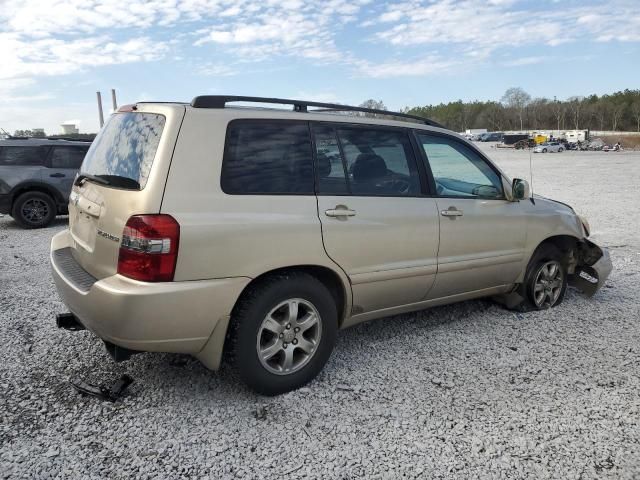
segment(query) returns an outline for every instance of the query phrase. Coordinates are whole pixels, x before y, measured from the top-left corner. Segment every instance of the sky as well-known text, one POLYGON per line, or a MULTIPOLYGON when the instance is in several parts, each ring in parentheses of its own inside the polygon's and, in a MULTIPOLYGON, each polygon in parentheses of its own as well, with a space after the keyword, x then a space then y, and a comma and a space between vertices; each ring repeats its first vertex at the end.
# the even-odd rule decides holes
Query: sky
POLYGON ((189 101, 196 95, 217 94, 285 97, 356 105, 370 98, 381 100, 391 109, 459 100, 499 100, 508 87, 521 87, 533 97, 563 98, 640 88, 640 0, 402 0, 385 2, 369 0, 0 0, 0 128, 9 131, 42 127, 50 134, 60 132, 61 122, 78 121, 82 133, 98 130, 96 91, 102 91, 106 115, 110 109, 110 89, 115 87, 120 105, 144 100, 189 101))

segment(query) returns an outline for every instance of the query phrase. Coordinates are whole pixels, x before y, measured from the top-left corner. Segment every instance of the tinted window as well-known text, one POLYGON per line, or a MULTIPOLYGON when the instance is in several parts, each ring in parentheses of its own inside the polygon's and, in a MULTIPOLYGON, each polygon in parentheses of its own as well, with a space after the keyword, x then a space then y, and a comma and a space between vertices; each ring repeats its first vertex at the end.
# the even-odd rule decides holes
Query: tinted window
POLYGON ((444 137, 418 134, 419 141, 424 148, 436 185, 437 195, 442 196, 459 196, 466 197, 499 198, 503 197, 502 183, 498 174, 490 167, 488 163, 475 152, 457 140, 444 137))
POLYGON ((46 152, 45 147, 33 146, 4 146, 0 148, 0 165, 23 166, 34 166, 43 165, 46 152))
POLYGON ((51 156, 51 164, 52 168, 71 169, 79 169, 87 152, 87 148, 77 147, 54 147, 51 156))
POLYGON ((82 172, 98 176, 118 176, 133 180, 143 188, 146 184, 165 123, 165 116, 157 114, 128 112, 112 114, 91 145, 82 165, 82 172))
POLYGON ((222 168, 221 183, 223 191, 230 194, 313 194, 313 180, 312 153, 308 125, 304 122, 252 121, 235 121, 229 125, 227 133, 227 143, 222 168))
POLYGON ((317 163, 318 191, 325 194, 345 194, 349 193, 345 168, 334 128, 329 126, 314 125, 313 129, 315 143, 317 163))
POLYGON ((349 185, 353 195, 370 196, 384 195, 389 196, 409 196, 419 194, 420 189, 419 177, 414 156, 409 139, 405 131, 362 128, 350 128, 338 127, 337 131, 344 153, 349 185))

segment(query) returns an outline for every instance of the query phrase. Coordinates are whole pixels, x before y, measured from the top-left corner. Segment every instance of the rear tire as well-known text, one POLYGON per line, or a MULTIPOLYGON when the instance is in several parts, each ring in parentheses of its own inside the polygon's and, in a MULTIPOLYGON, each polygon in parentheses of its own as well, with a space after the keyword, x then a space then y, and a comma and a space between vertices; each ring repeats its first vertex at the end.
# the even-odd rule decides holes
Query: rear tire
POLYGON ((555 307, 562 303, 566 291, 568 278, 565 258, 560 250, 552 244, 540 246, 534 254, 528 266, 523 287, 526 305, 528 310, 542 310, 555 307))
POLYGON ((48 226, 55 218, 57 213, 55 201, 47 194, 39 191, 31 191, 22 194, 17 198, 13 204, 11 215, 23 228, 29 229, 42 228, 48 226))
POLYGON ((315 378, 325 365, 334 347, 338 326, 338 316, 334 298, 324 284, 308 273, 296 272, 275 275, 259 282, 245 293, 234 309, 227 344, 230 350, 231 362, 244 382, 256 392, 271 396, 297 389, 315 378))

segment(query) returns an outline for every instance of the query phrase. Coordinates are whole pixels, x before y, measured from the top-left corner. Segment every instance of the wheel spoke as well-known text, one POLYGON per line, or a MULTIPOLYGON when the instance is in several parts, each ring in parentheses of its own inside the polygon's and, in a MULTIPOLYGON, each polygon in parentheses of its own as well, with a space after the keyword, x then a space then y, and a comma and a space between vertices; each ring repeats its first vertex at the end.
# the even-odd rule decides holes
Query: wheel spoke
POLYGON ((544 286, 542 284, 538 283, 535 286, 534 292, 535 291, 537 293, 544 290, 544 286))
POLYGON ((296 346, 306 353, 309 354, 312 352, 315 347, 315 344, 311 341, 308 340, 303 337, 299 338, 298 343, 296 346))
POLYGON ((264 360, 268 360, 271 358, 281 350, 282 346, 277 338, 273 343, 263 348, 261 348, 260 353, 264 360))
POLYGON ((293 362, 294 348, 288 348, 283 350, 285 355, 284 356, 284 360, 282 366, 283 370, 288 371, 286 370, 290 370, 293 366, 293 362))
POLYGON ((306 332, 309 329, 318 323, 318 318, 316 314, 311 311, 304 316, 298 324, 302 333, 306 332))
POLYGON ((265 321, 263 324, 263 329, 264 329, 273 333, 277 335, 281 333, 283 330, 283 326, 278 322, 271 316, 270 316, 265 319, 265 321))
POLYGON ((551 275, 551 270, 552 266, 549 264, 547 264, 544 269, 544 273, 545 279, 549 280, 552 278, 551 275))
POLYGON ((292 325, 296 325, 298 322, 297 323, 298 315, 298 302, 294 300, 292 300, 288 302, 288 320, 292 325))

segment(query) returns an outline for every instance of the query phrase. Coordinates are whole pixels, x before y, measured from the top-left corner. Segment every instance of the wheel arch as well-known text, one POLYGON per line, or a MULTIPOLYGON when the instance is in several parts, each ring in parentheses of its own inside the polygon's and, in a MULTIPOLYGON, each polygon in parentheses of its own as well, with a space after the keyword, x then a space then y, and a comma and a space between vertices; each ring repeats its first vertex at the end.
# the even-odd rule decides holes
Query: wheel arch
POLYGON ((228 333, 234 309, 249 291, 253 287, 258 283, 267 279, 272 276, 281 275, 288 272, 305 272, 311 274, 326 286, 336 301, 339 317, 339 327, 342 326, 350 310, 352 302, 350 283, 339 272, 326 266, 318 265, 292 265, 268 270, 253 278, 242 290, 236 299, 230 315, 225 316, 214 329, 209 339, 201 351, 196 354, 197 358, 210 369, 215 370, 219 369, 222 362, 223 356, 228 349, 228 333))
POLYGON ((273 269, 265 272, 255 277, 247 284, 238 297, 234 305, 237 305, 252 287, 270 277, 292 272, 302 272, 310 274, 326 286, 329 291, 336 302, 338 314, 338 323, 340 328, 346 318, 351 302, 351 298, 350 285, 346 284, 345 281, 338 272, 326 266, 308 264, 310 265, 294 265, 273 269))
POLYGON ((33 191, 38 191, 46 194, 52 197, 58 208, 66 202, 61 193, 51 186, 41 182, 30 181, 28 182, 24 182, 15 186, 9 193, 10 197, 10 209, 12 209, 15 201, 21 194, 33 191))
POLYGON ((538 252, 547 245, 551 245, 559 249, 562 253, 568 255, 567 264, 569 272, 571 273, 575 267, 575 251, 581 240, 573 235, 563 234, 559 235, 553 235, 542 240, 533 250, 527 260, 526 268, 524 274, 525 274, 536 254, 538 252))

